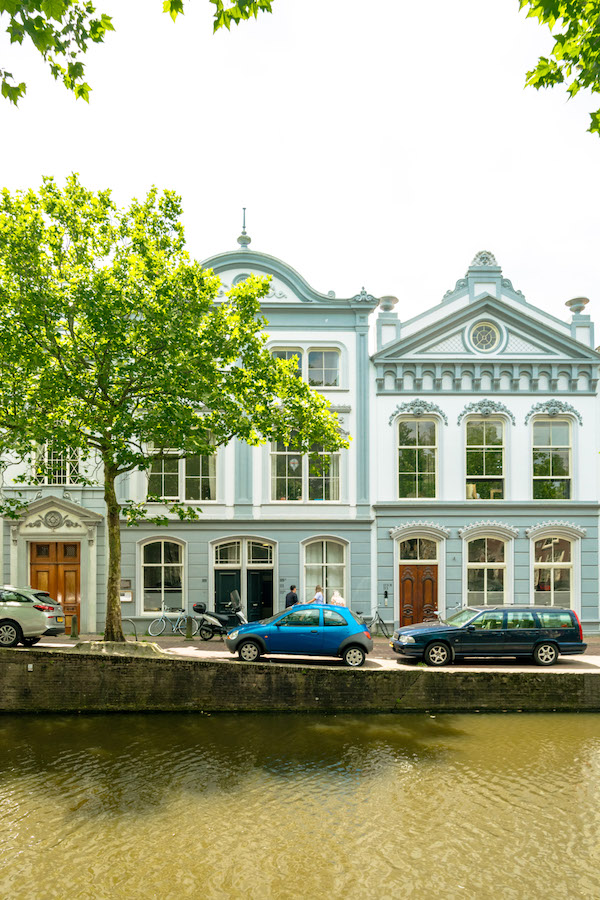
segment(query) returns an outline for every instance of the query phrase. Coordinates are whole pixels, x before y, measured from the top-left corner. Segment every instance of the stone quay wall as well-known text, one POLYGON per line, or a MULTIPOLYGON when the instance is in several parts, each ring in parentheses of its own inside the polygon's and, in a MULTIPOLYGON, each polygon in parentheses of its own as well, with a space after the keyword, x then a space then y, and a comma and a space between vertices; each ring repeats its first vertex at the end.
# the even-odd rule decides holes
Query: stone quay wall
POLYGON ((600 711, 600 672, 555 672, 548 670, 530 672, 464 672, 422 669, 379 670, 263 663, 245 664, 232 660, 205 661, 158 656, 153 658, 67 651, 1 649, 0 654, 0 712, 131 712, 135 711, 244 712, 352 711, 356 712, 439 711, 600 711))

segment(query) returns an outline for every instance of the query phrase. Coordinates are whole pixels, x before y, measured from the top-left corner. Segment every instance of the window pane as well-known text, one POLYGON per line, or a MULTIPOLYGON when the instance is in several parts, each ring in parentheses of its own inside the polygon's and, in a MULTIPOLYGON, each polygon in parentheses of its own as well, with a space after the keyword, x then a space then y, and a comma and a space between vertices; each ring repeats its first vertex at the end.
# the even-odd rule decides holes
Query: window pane
POLYGON ((164 487, 163 496, 168 497, 178 497, 178 478, 177 474, 166 474, 164 478, 164 487))
POLYGON ((542 450, 533 450, 533 472, 534 476, 545 476, 550 474, 550 451, 542 450))
POLYGON ((558 500, 570 498, 570 479, 553 480, 545 479, 535 479, 533 483, 533 499, 556 499, 558 500))
POLYGON ((546 422, 537 422, 534 424, 533 437, 533 442, 535 446, 550 446, 550 423, 546 422))
POLYGON ((535 562, 551 562, 553 559, 553 553, 554 537, 535 541, 535 562))
POLYGON ((422 560, 435 560, 437 557, 437 545, 435 541, 427 539, 419 539, 419 558, 422 560))
POLYGON ((400 558, 403 560, 414 560, 418 559, 418 538, 406 540, 401 542, 400 547, 400 558))
POLYGON ((342 615, 332 610, 323 610, 324 626, 334 626, 332 627, 347 626, 346 620, 345 620, 342 615))
POLYGON ((186 468, 186 476, 200 476, 200 456, 195 455, 186 458, 185 464, 186 468))
POLYGON ((487 538, 487 562, 504 562, 504 555, 505 545, 502 540, 491 538, 487 538))
POLYGON ((468 543, 468 562, 483 562, 486 558, 485 538, 481 538, 473 540, 468 543))
POLYGON ((537 592, 549 592, 551 589, 552 569, 548 568, 534 568, 534 590, 537 592))
POLYGON ((344 547, 340 544, 330 541, 326 542, 326 559, 327 563, 342 563, 344 558, 344 547))
POLYGON ((487 569, 487 588, 488 592, 502 592, 504 584, 504 570, 500 568, 487 569))
POLYGON ((417 426, 418 442, 420 446, 427 446, 434 447, 436 444, 436 426, 434 421, 428 420, 423 421, 418 421, 417 426))
POLYGON ((480 476, 484 474, 483 463, 483 452, 478 450, 468 450, 466 455, 467 471, 467 476, 480 476))
POLYGON ((484 427, 482 423, 472 422, 468 422, 466 431, 467 435, 467 446, 482 446, 484 443, 484 427))
POLYGON ((420 449, 418 452, 418 471, 422 473, 435 473, 435 450, 431 449, 420 449))
POLYGON ((561 562, 565 563, 571 561, 571 542, 565 539, 553 539, 553 558, 555 562, 561 562))
POLYGON ((323 541, 310 542, 306 547, 306 559, 307 563, 321 563, 323 560, 323 541))
POLYGON ((570 437, 569 432, 570 430, 568 422, 553 422, 551 425, 551 430, 552 446, 569 446, 570 442, 570 437))
POLYGON ((162 543, 159 541, 144 545, 144 563, 160 563, 161 559, 162 543))
POLYGON ((551 474, 555 476, 568 476, 570 473, 570 452, 567 450, 553 450, 551 456, 551 474))
POLYGON ((503 480, 488 480, 484 479, 475 481, 471 480, 467 480, 467 489, 466 493, 467 499, 481 500, 494 500, 503 498, 503 480))
POLYGON ((468 569, 467 573, 468 579, 468 591, 483 591, 485 579, 484 578, 484 569, 468 569))
POLYGON ((570 591, 571 587, 571 571, 567 568, 554 568, 554 576, 553 583, 554 591, 570 591))
POLYGON ((417 423, 414 421, 400 421, 399 426, 399 446, 414 446, 417 442, 417 423))
POLYGON ((417 482, 418 496, 421 498, 435 498, 435 475, 419 475, 417 478, 417 482))
POLYGON ((503 427, 501 422, 489 422, 484 425, 485 442, 487 446, 494 445, 502 445, 503 439, 503 427))
POLYGON ((249 547, 249 562, 252 564, 272 564, 272 549, 271 545, 265 544, 261 544, 257 542, 250 542, 249 547))
POLYGON ((164 542, 164 563, 180 563, 182 560, 182 545, 172 542, 164 542))
POLYGON ((227 543, 216 546, 215 555, 215 561, 219 564, 240 564, 241 556, 241 546, 239 542, 227 542, 227 543))
POLYGON ((494 451, 486 451, 484 462, 486 475, 502 475, 502 462, 503 456, 502 452, 494 451))
POLYGON ((415 475, 399 475, 399 497, 404 499, 409 498, 415 498, 417 495, 417 479, 415 475))
POLYGON ((404 449, 399 451, 399 473, 410 473, 416 471, 417 451, 416 449, 404 449))

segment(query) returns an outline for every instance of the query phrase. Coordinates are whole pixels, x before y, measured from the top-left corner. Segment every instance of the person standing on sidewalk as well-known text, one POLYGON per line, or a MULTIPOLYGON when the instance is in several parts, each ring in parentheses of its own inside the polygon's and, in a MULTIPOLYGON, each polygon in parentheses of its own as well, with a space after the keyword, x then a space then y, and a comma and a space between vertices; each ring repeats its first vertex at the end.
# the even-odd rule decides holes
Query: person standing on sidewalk
POLYGON ((287 594, 285 600, 285 607, 287 608, 296 605, 298 602, 298 597, 296 591, 296 586, 291 584, 290 590, 287 594))

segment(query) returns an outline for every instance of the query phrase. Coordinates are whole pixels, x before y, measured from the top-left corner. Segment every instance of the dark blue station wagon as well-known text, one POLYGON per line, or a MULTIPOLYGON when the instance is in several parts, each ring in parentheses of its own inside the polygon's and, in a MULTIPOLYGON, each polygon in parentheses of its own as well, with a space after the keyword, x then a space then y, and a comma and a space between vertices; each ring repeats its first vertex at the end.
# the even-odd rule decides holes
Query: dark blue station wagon
POLYGON ((466 607, 444 621, 407 626, 394 632, 390 647, 400 655, 424 660, 429 666, 442 666, 453 662, 459 657, 530 657, 539 665, 548 666, 556 662, 560 654, 582 654, 588 646, 583 641, 581 624, 576 613, 568 609, 528 606, 466 607))

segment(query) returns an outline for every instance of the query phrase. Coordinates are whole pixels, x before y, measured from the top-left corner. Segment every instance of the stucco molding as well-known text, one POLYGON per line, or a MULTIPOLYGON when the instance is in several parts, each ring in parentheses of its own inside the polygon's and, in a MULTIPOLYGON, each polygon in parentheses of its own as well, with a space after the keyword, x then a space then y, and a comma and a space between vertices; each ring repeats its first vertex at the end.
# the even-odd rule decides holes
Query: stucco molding
POLYGON ((372 295, 367 292, 364 286, 363 286, 360 293, 355 295, 350 299, 354 302, 361 303, 366 303, 370 304, 378 302, 376 298, 372 295))
POLYGON ((553 399, 536 404, 530 409, 525 418, 526 425, 532 417, 536 415, 544 415, 553 418, 559 415, 567 415, 575 417, 578 420, 579 424, 583 424, 581 414, 570 404, 559 400, 553 399))
POLYGON ((515 416, 505 405, 497 401, 493 401, 488 399, 474 402, 466 405, 458 417, 457 424, 460 424, 463 418, 468 415, 478 415, 486 418, 495 415, 501 415, 510 419, 514 426, 516 423, 515 416))
POLYGON ((490 251, 482 250, 476 254, 471 263, 469 268, 476 267, 497 268, 499 267, 495 256, 490 251))
POLYGON ((493 520, 486 520, 484 521, 474 522, 459 529, 459 536, 463 539, 473 539, 479 536, 495 536, 510 539, 515 538, 519 536, 519 528, 506 523, 493 520))
POLYGON ((395 526, 389 530, 390 537, 394 540, 402 538, 406 539, 412 536, 426 536, 438 538, 447 538, 450 534, 450 529, 438 523, 423 521, 412 521, 395 526))
POLYGON ((526 529, 526 534, 528 538, 533 539, 547 535, 551 535, 563 536, 573 538, 580 538, 585 537, 587 533, 586 529, 573 523, 559 520, 551 520, 553 521, 540 522, 526 529))
POLYGON ((401 415, 411 415, 418 418, 425 415, 435 415, 442 419, 447 426, 448 424, 448 419, 446 415, 439 406, 433 403, 418 399, 401 404, 398 404, 392 413, 389 418, 389 425, 391 426, 396 418, 401 415))

